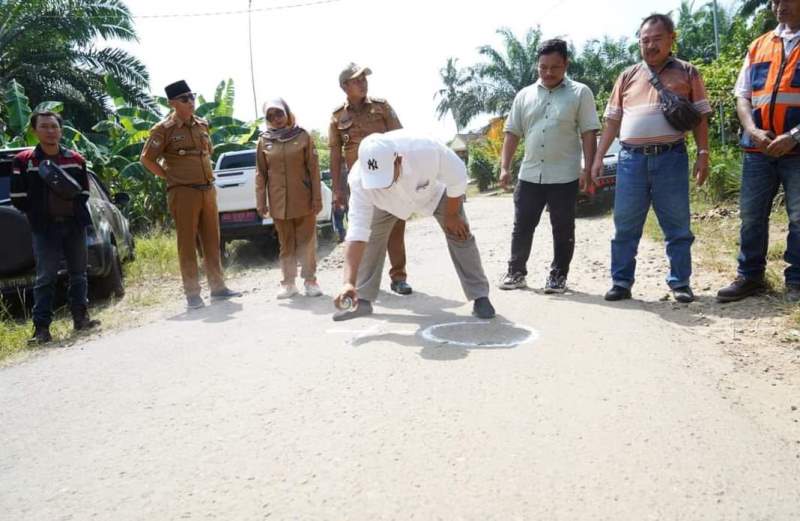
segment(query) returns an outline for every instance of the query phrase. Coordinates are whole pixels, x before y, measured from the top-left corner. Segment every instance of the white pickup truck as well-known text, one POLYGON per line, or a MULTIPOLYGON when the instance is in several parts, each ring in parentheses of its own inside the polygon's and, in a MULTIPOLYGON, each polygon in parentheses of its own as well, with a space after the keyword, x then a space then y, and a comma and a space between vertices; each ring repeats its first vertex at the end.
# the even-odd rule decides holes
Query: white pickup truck
MULTIPOLYGON (((221 247, 224 253, 226 243, 237 239, 250 239, 261 236, 274 236, 273 218, 263 219, 257 214, 255 192, 256 162, 256 153, 255 149, 241 151, 225 152, 219 156, 214 173, 217 192, 217 200, 220 223, 221 247)), ((322 201, 322 209, 317 216, 317 230, 332 228, 332 192, 323 182, 321 189, 322 201)))

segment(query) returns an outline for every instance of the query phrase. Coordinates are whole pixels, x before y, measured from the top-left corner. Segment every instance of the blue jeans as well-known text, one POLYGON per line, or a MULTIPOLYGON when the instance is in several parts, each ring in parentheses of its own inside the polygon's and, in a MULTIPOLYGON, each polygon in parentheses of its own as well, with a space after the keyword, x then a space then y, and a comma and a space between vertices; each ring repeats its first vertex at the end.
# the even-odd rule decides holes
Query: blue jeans
POLYGON ((781 184, 784 188, 787 213, 789 218, 789 228, 784 259, 789 265, 785 271, 786 284, 800 285, 800 156, 786 156, 779 158, 772 158, 763 154, 747 152, 744 156, 740 202, 741 213, 740 252, 738 258, 738 274, 746 278, 757 279, 764 276, 769 239, 769 220, 773 201, 781 184))
POLYGON ((72 310, 85 308, 88 302, 87 295, 87 277, 86 273, 88 256, 86 241, 86 227, 73 221, 49 223, 45 231, 33 233, 33 249, 36 262, 36 280, 34 291, 33 321, 35 325, 46 326, 51 325, 53 313, 52 308, 60 261, 64 255, 69 276, 69 302, 72 310))
POLYGON ((681 146, 657 155, 649 155, 624 149, 620 150, 616 182, 614 217, 615 235, 611 245, 611 268, 613 284, 630 289, 635 282, 636 255, 649 209, 652 204, 666 240, 666 252, 670 265, 670 272, 666 280, 671 289, 689 285, 692 272, 691 247, 694 239, 690 226, 689 181, 688 158, 685 148, 681 146))
POLYGON ((334 229, 338 236, 340 241, 344 241, 346 234, 346 227, 344 221, 347 215, 349 210, 347 206, 343 207, 334 206, 333 217, 333 223, 334 229))

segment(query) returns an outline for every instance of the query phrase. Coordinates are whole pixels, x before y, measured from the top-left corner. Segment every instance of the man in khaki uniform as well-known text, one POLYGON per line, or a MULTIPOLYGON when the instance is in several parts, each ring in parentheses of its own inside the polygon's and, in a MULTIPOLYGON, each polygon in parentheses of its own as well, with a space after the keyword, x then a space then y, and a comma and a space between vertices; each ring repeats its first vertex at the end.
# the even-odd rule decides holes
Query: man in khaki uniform
MULTIPOLYGON (((359 145, 366 136, 375 133, 382 133, 403 128, 392 107, 385 100, 367 96, 368 84, 366 76, 373 72, 368 68, 351 63, 339 74, 339 84, 347 96, 347 101, 334 111, 329 130, 330 164, 336 203, 339 207, 347 204, 347 189, 341 178, 343 153, 348 172, 357 159, 359 145)), ((408 295, 413 291, 407 282, 405 245, 404 241, 405 221, 398 219, 390 234, 387 250, 391 265, 390 274, 392 290, 399 294, 408 295)))
POLYGON ((142 164, 155 175, 167 180, 168 205, 176 226, 179 260, 188 309, 204 307, 199 281, 196 251, 196 240, 199 236, 204 256, 206 272, 212 299, 224 299, 242 295, 225 287, 220 258, 220 238, 216 194, 210 159, 213 149, 209 134, 208 123, 194 114, 194 95, 184 80, 167 85, 165 91, 173 112, 152 128, 140 158, 142 164))

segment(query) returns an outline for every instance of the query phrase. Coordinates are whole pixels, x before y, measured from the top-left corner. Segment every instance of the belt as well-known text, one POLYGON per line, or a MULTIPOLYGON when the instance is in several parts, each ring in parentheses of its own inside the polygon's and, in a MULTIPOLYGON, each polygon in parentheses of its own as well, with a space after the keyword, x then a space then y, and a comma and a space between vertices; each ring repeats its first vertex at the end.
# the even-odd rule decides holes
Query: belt
POLYGON ((65 223, 72 223, 76 221, 75 217, 73 216, 52 216, 49 218, 52 223, 56 223, 60 224, 65 223))
POLYGON ((185 149, 181 149, 174 153, 165 153, 162 155, 169 156, 169 155, 176 156, 180 156, 182 157, 188 155, 199 156, 203 156, 208 155, 208 152, 203 150, 198 150, 194 149, 190 150, 185 149))
POLYGON ((204 184, 181 184, 169 186, 166 191, 168 191, 174 188, 182 187, 196 189, 196 190, 205 191, 210 190, 214 185, 210 183, 204 184))
POLYGON ((672 143, 647 145, 628 145, 623 143, 621 146, 625 150, 634 153, 640 153, 644 155, 658 155, 673 150, 685 149, 685 141, 681 140, 672 143))

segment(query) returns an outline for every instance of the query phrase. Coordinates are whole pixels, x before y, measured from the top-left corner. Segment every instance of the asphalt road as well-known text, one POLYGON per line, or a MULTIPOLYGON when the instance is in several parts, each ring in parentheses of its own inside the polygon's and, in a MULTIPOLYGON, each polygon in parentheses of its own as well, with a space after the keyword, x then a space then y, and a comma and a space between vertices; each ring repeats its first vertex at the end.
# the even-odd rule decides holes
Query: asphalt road
MULTIPOLYGON (((434 219, 410 221, 406 237, 414 295, 405 298, 382 292, 373 317, 345 323, 332 323, 329 297, 276 302, 271 287, 279 278, 275 270, 257 275, 271 290, 253 291, 241 298, 60 349, 0 371, 0 519, 19 520, 319 519, 324 520, 433 519, 452 520, 800 520, 800 447, 727 396, 719 381, 732 367, 717 345, 639 301, 608 305, 602 301, 606 266, 591 268, 593 257, 608 255, 608 219, 581 220, 570 294, 552 297, 538 291, 492 292, 499 317, 487 323, 471 318, 434 219)), ((503 269, 510 235, 511 199, 478 197, 466 206, 490 276, 497 281, 503 269)), ((550 254, 549 227, 544 217, 532 263, 531 285, 542 280, 550 254)), ((339 284, 336 251, 319 276, 329 295, 339 284)))

